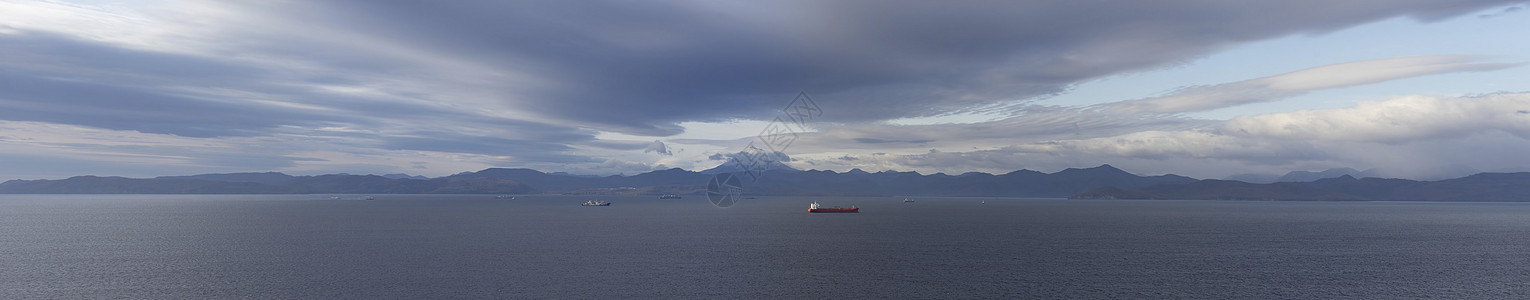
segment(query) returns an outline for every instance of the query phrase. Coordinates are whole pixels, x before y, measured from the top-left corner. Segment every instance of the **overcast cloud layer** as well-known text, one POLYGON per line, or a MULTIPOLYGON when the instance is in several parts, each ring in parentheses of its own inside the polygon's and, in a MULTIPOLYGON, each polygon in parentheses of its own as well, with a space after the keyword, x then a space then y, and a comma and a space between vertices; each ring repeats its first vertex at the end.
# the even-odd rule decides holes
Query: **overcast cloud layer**
POLYGON ((935 172, 1047 170, 1112 163, 1140 173, 1179 173, 1200 177, 1332 167, 1379 168, 1410 177, 1446 176, 1472 170, 1530 167, 1502 151, 1529 150, 1528 94, 1487 90, 1474 97, 1406 96, 1360 103, 1351 108, 1279 112, 1219 120, 1191 119, 1180 114, 1276 101, 1317 91, 1446 74, 1483 73, 1520 68, 1524 61, 1465 53, 1426 53, 1410 56, 1369 58, 1330 65, 1290 65, 1286 73, 1228 80, 1093 105, 1041 105, 1033 102, 1100 78, 1179 66, 1250 43, 1295 35, 1317 35, 1399 17, 1428 23, 1464 16, 1523 18, 1515 1, 1414 0, 1410 1, 963 1, 958 3, 921 1, 265 1, 248 3, 157 1, 104 5, 63 2, 0 1, 0 170, 0 179, 45 178, 87 174, 137 176, 252 171, 447 174, 490 167, 520 167, 603 175, 676 167, 700 170, 722 163, 718 154, 735 153, 800 90, 819 100, 826 117, 788 151, 797 167, 935 172), (965 115, 987 116, 912 126, 891 121, 965 115), (1496 149, 1470 156, 1452 154, 1447 144, 1496 149), (1396 165, 1433 155, 1435 163, 1396 165))

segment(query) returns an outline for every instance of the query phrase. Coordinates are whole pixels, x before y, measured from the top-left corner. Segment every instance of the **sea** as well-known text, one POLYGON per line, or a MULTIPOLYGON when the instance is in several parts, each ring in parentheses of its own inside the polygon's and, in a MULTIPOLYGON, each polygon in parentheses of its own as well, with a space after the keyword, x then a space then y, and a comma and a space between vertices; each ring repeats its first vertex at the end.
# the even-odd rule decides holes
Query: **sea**
POLYGON ((1233 299, 1254 298, 1299 299, 1530 299, 1530 203, 1189 201, 918 197, 905 204, 902 197, 760 197, 719 209, 699 195, 670 200, 656 197, 518 196, 512 200, 489 195, 370 195, 253 195, 0 195, 0 299, 229 299, 382 299, 405 298, 456 299, 777 298, 1233 299), (825 206, 860 207, 856 214, 809 214, 806 206, 815 201, 825 206), (604 208, 578 205, 591 198, 614 203, 604 208))

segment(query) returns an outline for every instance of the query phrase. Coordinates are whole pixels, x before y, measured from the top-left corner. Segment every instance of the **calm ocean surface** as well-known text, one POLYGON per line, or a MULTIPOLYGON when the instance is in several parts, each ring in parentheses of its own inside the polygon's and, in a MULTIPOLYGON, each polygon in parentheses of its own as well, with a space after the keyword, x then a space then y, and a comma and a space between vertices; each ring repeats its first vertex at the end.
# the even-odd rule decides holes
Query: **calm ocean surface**
POLYGON ((1107 201, 1040 199, 919 198, 905 205, 900 198, 818 198, 762 197, 728 209, 716 209, 702 197, 662 200, 651 197, 603 197, 612 207, 580 207, 590 197, 522 196, 512 201, 487 195, 380 195, 368 202, 353 194, 334 201, 326 195, 4 195, 0 197, 0 299, 37 298, 725 298, 1363 298, 1530 298, 1530 203, 1107 201), (805 207, 809 202, 862 208, 861 214, 808 214, 805 207))

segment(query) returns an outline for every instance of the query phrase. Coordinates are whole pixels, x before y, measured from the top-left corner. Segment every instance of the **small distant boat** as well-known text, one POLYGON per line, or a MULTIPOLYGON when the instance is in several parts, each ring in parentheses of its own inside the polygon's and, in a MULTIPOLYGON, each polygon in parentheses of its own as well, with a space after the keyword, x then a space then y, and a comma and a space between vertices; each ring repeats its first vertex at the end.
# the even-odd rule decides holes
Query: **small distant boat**
POLYGON ((583 206, 610 206, 611 203, 605 201, 589 200, 588 201, 580 205, 583 206))
POLYGON ((658 198, 661 199, 682 199, 682 197, 678 195, 670 194, 665 194, 667 195, 662 195, 658 198))
POLYGON ((502 199, 515 200, 516 198, 517 197, 507 195, 500 195, 494 197, 498 199, 502 199))
POLYGON ((366 196, 365 195, 364 200, 374 200, 376 199, 372 196, 366 196))
POLYGON ((821 208, 817 202, 810 203, 810 213, 858 213, 858 208, 852 205, 852 207, 848 208, 835 207, 831 208, 821 208))
POLYGON ((986 200, 980 200, 980 204, 986 204, 986 200))
POLYGON ((333 200, 338 200, 342 199, 341 197, 337 196, 331 196, 330 199, 333 200))
POLYGON ((906 198, 902 201, 905 203, 911 203, 915 202, 915 201, 908 198, 906 198))

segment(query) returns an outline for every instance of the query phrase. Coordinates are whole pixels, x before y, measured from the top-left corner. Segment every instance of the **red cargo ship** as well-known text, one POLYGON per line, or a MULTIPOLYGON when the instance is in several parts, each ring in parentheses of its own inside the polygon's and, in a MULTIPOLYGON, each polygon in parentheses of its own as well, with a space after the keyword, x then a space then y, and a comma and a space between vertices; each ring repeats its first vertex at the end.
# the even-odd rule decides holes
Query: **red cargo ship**
POLYGON ((815 202, 810 204, 810 213, 858 213, 858 208, 853 206, 849 208, 842 208, 838 207, 828 208, 820 208, 819 204, 815 202))

